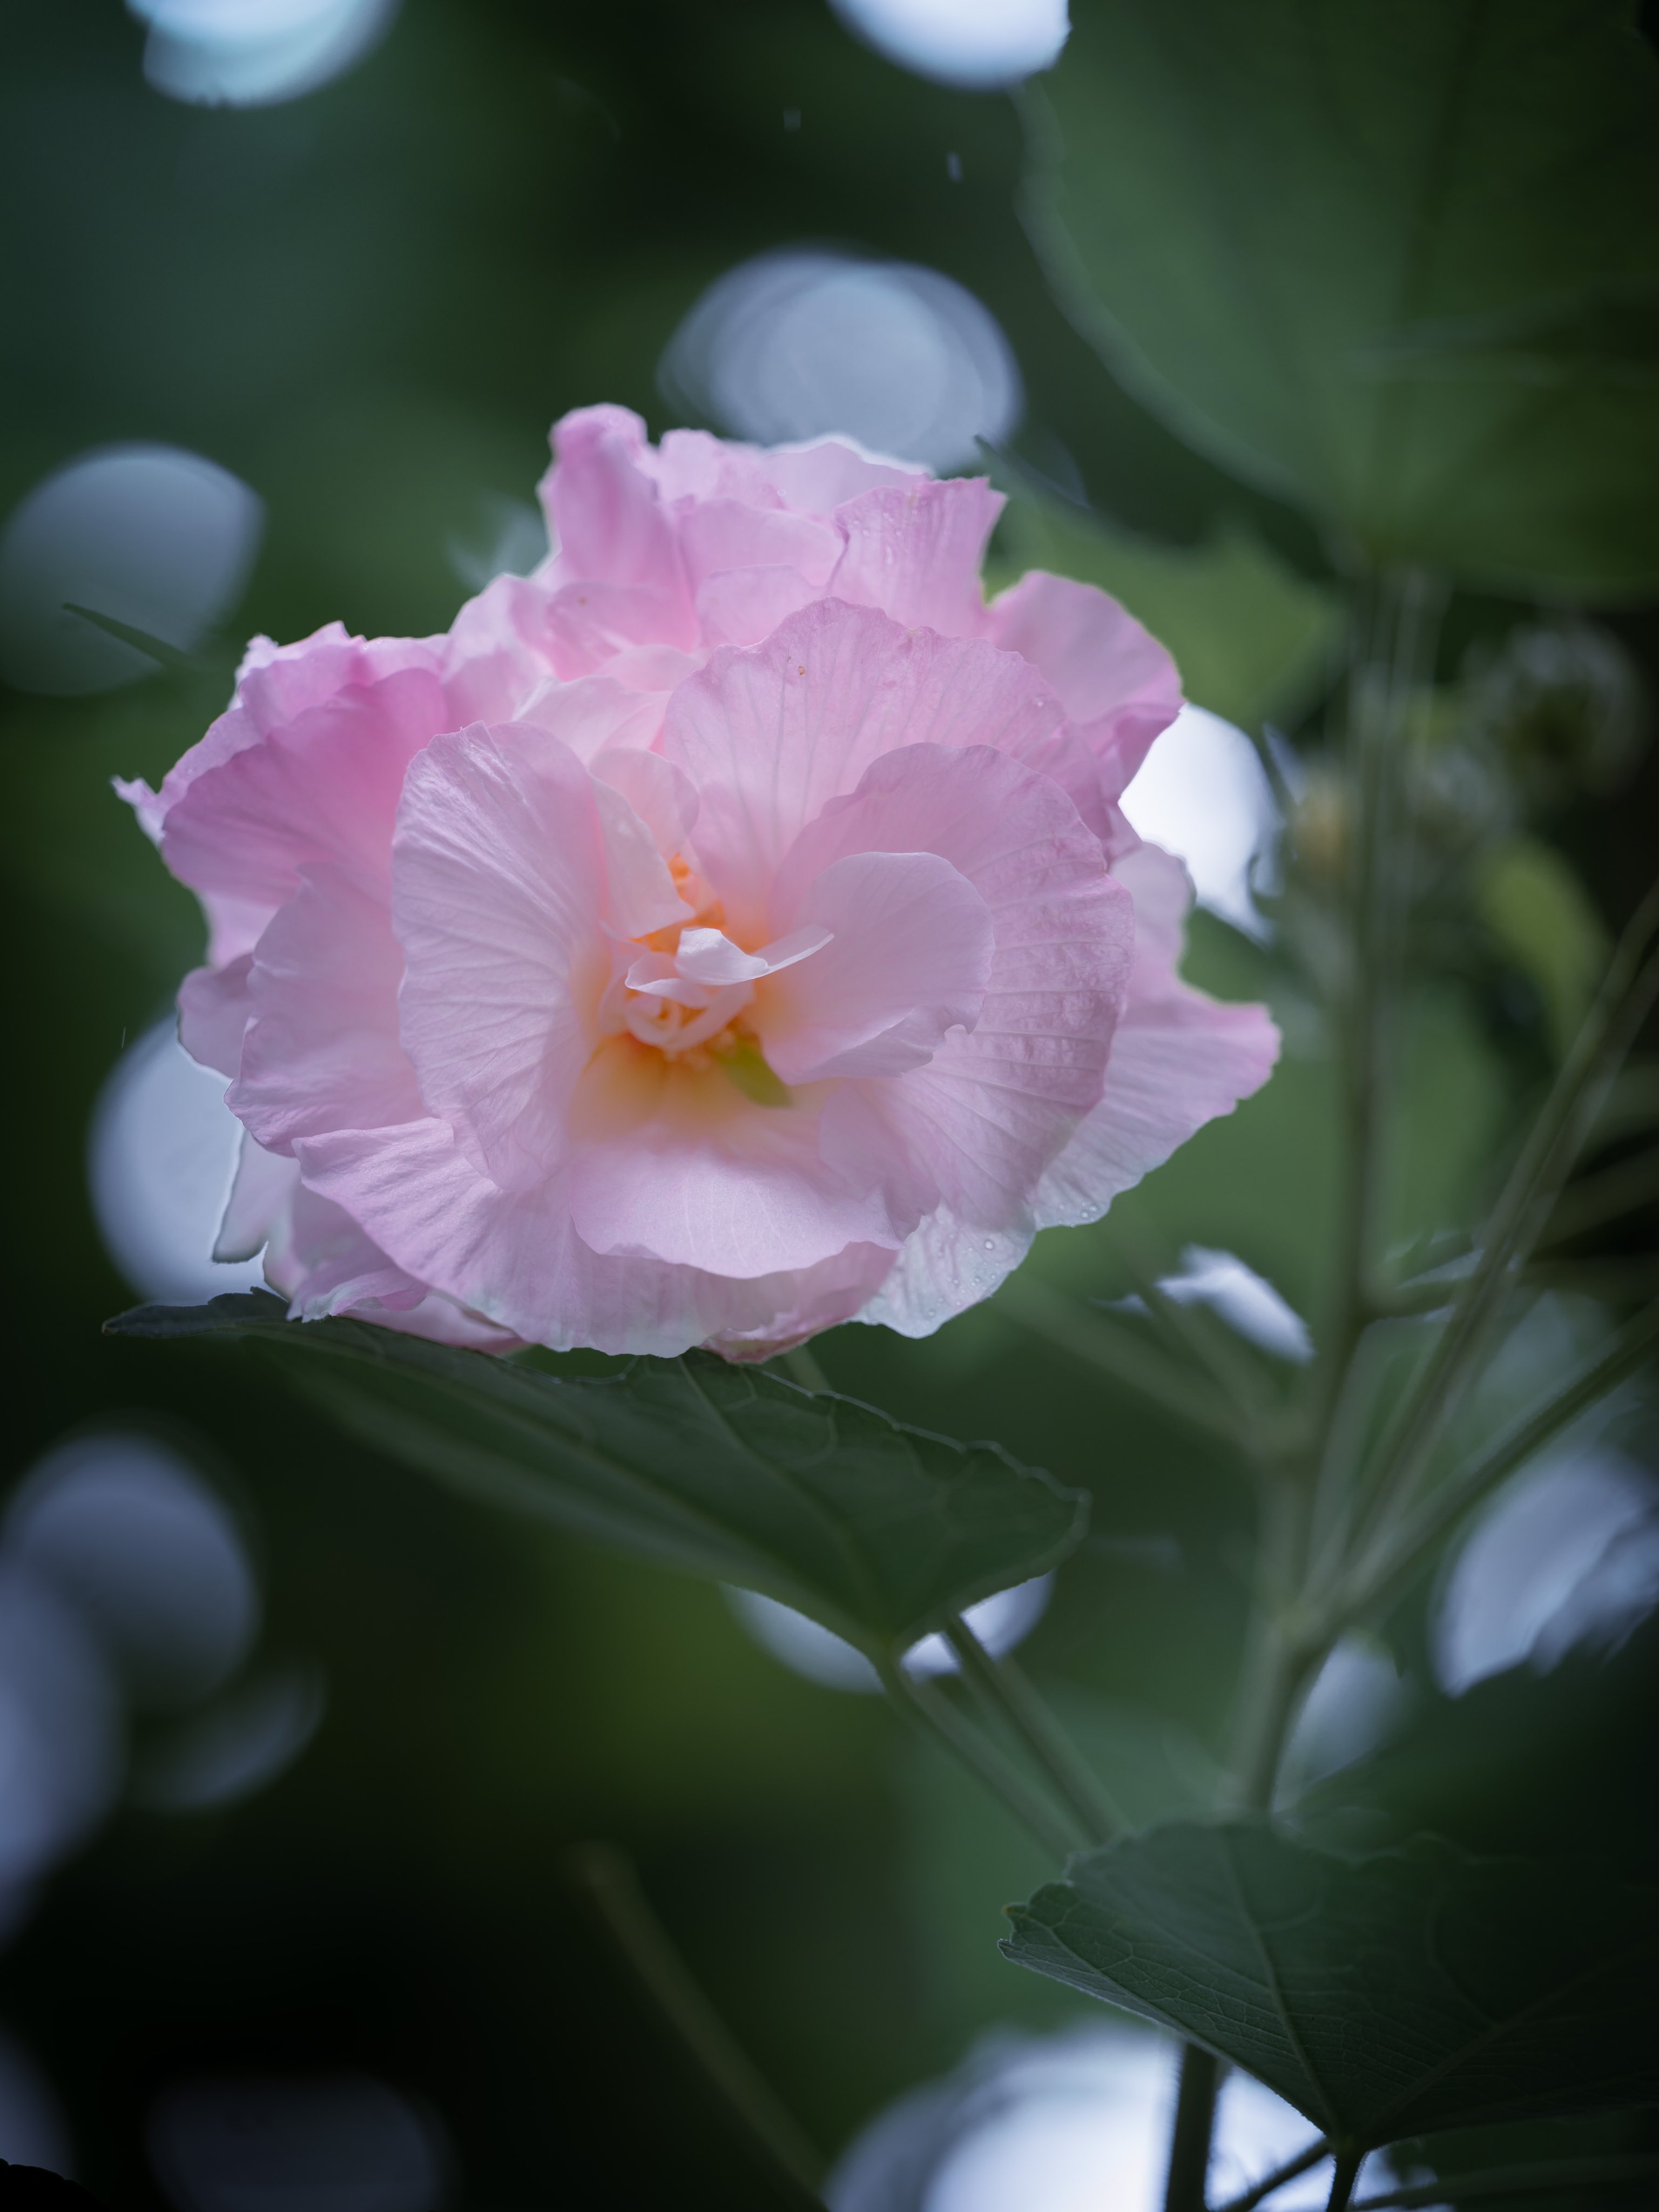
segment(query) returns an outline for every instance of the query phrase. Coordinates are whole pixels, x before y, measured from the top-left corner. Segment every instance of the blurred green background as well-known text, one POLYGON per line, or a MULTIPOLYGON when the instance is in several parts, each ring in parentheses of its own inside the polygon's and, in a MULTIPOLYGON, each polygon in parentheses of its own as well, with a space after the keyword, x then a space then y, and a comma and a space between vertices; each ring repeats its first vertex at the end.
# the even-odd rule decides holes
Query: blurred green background
MULTIPOLYGON (((770 2191, 623 1972, 562 1865, 574 1839, 616 1841, 713 1998, 826 2152, 904 2088, 955 2063, 989 2025, 1068 2019, 1079 2007, 996 1957, 997 1907, 1043 1873, 1030 1846, 901 1738, 878 1702, 805 1682, 758 1648, 716 1592, 489 1516, 340 1440, 253 1357, 104 1340, 99 1323, 133 1298, 100 1243, 84 1173, 93 1102, 124 1047, 164 1016, 200 925, 108 788, 112 775, 160 776, 222 703, 244 636, 298 637, 325 621, 401 634, 446 626, 508 507, 528 500, 556 415, 603 398, 672 423, 656 379, 664 347, 711 281, 763 249, 817 243, 926 264, 966 285, 1006 332, 1026 391, 1006 477, 1067 495, 1017 501, 993 554, 1002 574, 1037 560, 1106 580, 1178 648, 1202 704, 1296 731, 1320 706, 1334 607, 1329 567, 1307 523, 1194 454, 1115 385, 1052 301, 1017 215, 1020 126, 1006 98, 925 82, 860 44, 819 0, 574 8, 527 0, 407 0, 382 43, 339 79, 277 106, 210 108, 166 97, 143 78, 145 27, 112 0, 4 0, 0 9, 0 514, 60 463, 106 442, 160 441, 209 457, 258 493, 268 526, 246 595, 188 664, 84 699, 0 690, 11 1076, 5 1086, 9 1479, 88 1427, 137 1425, 193 1459, 240 1517, 264 1593, 258 1663, 321 1668, 327 1703, 313 1740, 268 1786, 216 1809, 158 1811, 131 1790, 72 1852, 14 1898, 0 2016, 62 2104, 79 2174, 113 2207, 161 2204, 144 2130, 169 2084, 215 2072, 367 2072, 427 2102, 453 2146, 453 2203, 480 2207, 766 2204, 770 2191)), ((920 1346, 849 1328, 818 1347, 836 1386, 947 1434, 989 1437, 1096 1494, 1094 1532, 1025 1650, 1083 1737, 1109 1754, 1143 1818, 1200 1797, 1231 1690, 1250 1497, 1231 1459, 991 1310, 920 1346)), ((1577 989, 1570 936, 1616 927, 1650 874, 1659 796, 1642 706, 1613 783, 1553 793, 1529 831, 1566 906, 1471 958, 1418 1006, 1395 1202, 1401 1235, 1471 1219, 1513 1114, 1551 1065, 1551 993, 1577 989)), ((1324 1039, 1292 970, 1220 921, 1200 915, 1189 972, 1224 995, 1270 997, 1286 1027, 1287 1060, 1268 1091, 1202 1135, 1103 1230, 1055 1232, 1032 1264, 1042 1279, 1094 1297, 1125 1292, 1125 1230, 1163 1267, 1191 1243, 1236 1252, 1304 1311, 1317 1297, 1334 1136, 1324 1039)), ((1566 1792, 1631 1856, 1652 1852, 1646 1781, 1595 1746, 1651 1712, 1652 1638, 1449 1701, 1431 1686, 1421 1593, 1389 1632, 1419 1710, 1420 1755, 1384 1754, 1341 1804, 1399 1805, 1493 1845, 1566 1792), (1529 1808, 1501 1760, 1471 1783, 1466 1747, 1508 1729, 1528 1748, 1529 1808)), ((1473 595, 1453 603, 1442 659, 1448 684, 1535 610, 1473 595)), ((1659 672, 1655 613, 1626 605, 1601 617, 1622 670, 1659 672)), ((1582 1248, 1589 1259, 1651 1250, 1650 1211, 1582 1248)), ((133 1776, 179 1723, 134 1720, 133 1776)))

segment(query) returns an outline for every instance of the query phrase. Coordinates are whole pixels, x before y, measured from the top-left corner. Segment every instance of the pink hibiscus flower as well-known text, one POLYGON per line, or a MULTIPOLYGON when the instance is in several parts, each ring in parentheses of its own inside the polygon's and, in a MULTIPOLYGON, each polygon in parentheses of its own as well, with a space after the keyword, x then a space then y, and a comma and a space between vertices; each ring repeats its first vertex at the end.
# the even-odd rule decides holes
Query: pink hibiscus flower
POLYGON ((600 407, 564 419, 544 491, 555 551, 532 578, 499 577, 437 639, 363 642, 334 626, 292 647, 252 647, 231 707, 155 793, 122 787, 210 921, 210 958, 180 992, 186 1048, 232 1079, 227 1098, 248 1133, 217 1250, 224 1258, 256 1253, 299 1318, 345 1311, 459 1342, 765 1357, 850 1317, 921 1335, 997 1286, 1045 1224, 1085 1221, 1268 1075, 1278 1037, 1261 1007, 1217 1005, 1177 977, 1188 887, 1180 865, 1134 837, 1116 800, 1181 697, 1169 655, 1103 592, 1037 574, 987 605, 977 572, 1000 501, 981 481, 938 482, 836 441, 767 453, 682 431, 652 449, 637 417, 600 407))

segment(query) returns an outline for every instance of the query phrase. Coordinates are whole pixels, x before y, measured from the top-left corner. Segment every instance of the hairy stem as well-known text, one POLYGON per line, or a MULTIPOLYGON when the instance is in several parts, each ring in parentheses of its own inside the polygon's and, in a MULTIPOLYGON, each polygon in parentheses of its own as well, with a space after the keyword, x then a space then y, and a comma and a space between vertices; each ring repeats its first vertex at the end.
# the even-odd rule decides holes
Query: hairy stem
POLYGON ((574 1847, 566 1860, 570 1875, 589 1898, 614 1942, 678 2039, 749 2141, 786 2200, 807 2212, 823 2212, 818 2185, 823 2162, 715 2012, 648 1905, 623 1855, 607 1844, 591 1843, 574 1847))
POLYGON ((901 1666, 890 1665, 883 1670, 883 1684, 895 1706, 919 1731, 949 1751, 1050 1855, 1063 1863, 1079 1846, 1092 1840, 1086 1829, 1073 1830, 1056 1817, 1046 1801, 1030 1788, 1018 1770, 937 1689, 907 1674, 901 1666))
POLYGON ((1644 957, 1659 921, 1659 889, 1655 888, 1624 934, 1595 1001, 1508 1179, 1481 1238, 1480 1261, 1462 1286, 1443 1333, 1372 1480, 1367 1524, 1375 1530, 1413 1492, 1450 1419, 1480 1373, 1505 1297, 1529 1256, 1629 1047, 1659 994, 1659 954, 1644 957))
POLYGON ((1284 2185, 1316 2165, 1331 2152, 1329 2144, 1322 2136, 1243 2192, 1213 2209, 1213 2212, 1255 2212, 1255 2209, 1284 2185))
POLYGON ((1212 2053, 1190 2043, 1182 2051, 1164 2195, 1163 2212, 1204 2212, 1215 2111, 1222 2075, 1221 2063, 1212 2053))
POLYGON ((1123 1823, 1088 1767, 1023 1672, 1011 1660, 993 1658, 964 1620, 957 1617, 947 1623, 945 1633, 960 1661, 965 1679, 1013 1732, 1094 1844, 1106 1843, 1123 1823))

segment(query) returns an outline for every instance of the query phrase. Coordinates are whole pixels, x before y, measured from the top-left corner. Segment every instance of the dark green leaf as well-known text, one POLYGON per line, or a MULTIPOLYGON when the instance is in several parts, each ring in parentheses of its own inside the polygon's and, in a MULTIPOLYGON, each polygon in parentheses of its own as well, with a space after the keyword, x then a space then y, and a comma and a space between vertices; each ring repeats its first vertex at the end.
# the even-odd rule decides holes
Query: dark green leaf
POLYGON ((1659 577, 1659 507, 1647 490, 1659 461, 1659 66, 1623 0, 1082 0, 1061 63, 1029 103, 1033 165, 1027 219, 1063 304, 1119 374, 1194 444, 1248 478, 1300 503, 1378 562, 1421 562, 1479 579, 1589 592, 1635 590, 1659 577))
POLYGON ((853 1401, 810 1394, 773 1375, 707 1355, 607 1361, 602 1374, 556 1374, 349 1320, 291 1324, 276 1298, 257 1293, 218 1297, 203 1308, 142 1308, 108 1325, 118 1334, 247 1339, 274 1347, 301 1385, 357 1437, 449 1482, 632 1553, 765 1592, 805 1612, 878 1658, 902 1650, 966 1605, 1054 1566, 1081 1539, 1087 1502, 987 1443, 967 1447, 902 1425, 853 1401))
POLYGON ((1659 2014, 1651 1995, 1659 1955, 1659 1891, 1598 1878, 1574 1863, 1478 1858, 1433 1838, 1364 1859, 1345 1859, 1291 1840, 1259 1822, 1170 1826, 1072 1861, 1066 1881, 1047 1886, 1012 1914, 1016 1931, 1003 1947, 1012 1959, 1156 2021, 1249 2069, 1337 2141, 1366 2148, 1409 2134, 1527 2114, 1562 2114, 1650 2101, 1659 2094, 1659 2014))
POLYGON ((88 607, 72 602, 64 602, 64 611, 79 617, 106 634, 139 651, 165 667, 179 671, 192 671, 199 665, 194 656, 143 629, 88 607))

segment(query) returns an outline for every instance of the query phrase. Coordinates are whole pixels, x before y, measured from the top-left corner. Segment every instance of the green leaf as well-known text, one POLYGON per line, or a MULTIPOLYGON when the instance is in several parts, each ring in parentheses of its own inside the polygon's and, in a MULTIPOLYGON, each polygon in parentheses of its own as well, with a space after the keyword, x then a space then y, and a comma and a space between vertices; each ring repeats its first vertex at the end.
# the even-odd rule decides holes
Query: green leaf
POLYGON ((192 672, 200 665, 195 656, 145 630, 95 610, 73 602, 64 602, 64 611, 81 617, 105 633, 141 652, 162 666, 179 672, 192 672))
POLYGON ((1061 64, 1026 98, 1031 162, 1025 217, 1062 305, 1122 380, 1202 453, 1306 508, 1376 562, 1422 562, 1486 582, 1607 594, 1635 591, 1659 578, 1659 507, 1648 493, 1659 458, 1659 64, 1621 0, 1079 0, 1061 64))
POLYGON ((1195 702, 1249 729, 1269 717, 1291 718, 1305 705, 1328 666, 1340 617, 1334 594, 1295 575, 1240 525, 1225 530, 1207 545, 1190 550, 1158 545, 1107 524, 1091 512, 1017 489, 1000 526, 998 549, 1013 574, 1036 567, 1096 584, 1116 598, 1170 650, 1181 671, 1184 690, 1195 702))
POLYGON ((1054 1566, 1082 1538, 1087 1501, 986 1443, 968 1447, 902 1425, 853 1401, 811 1394, 772 1374, 696 1352, 675 1361, 642 1358, 604 1362, 604 1373, 551 1372, 345 1319, 297 1325, 274 1297, 261 1292, 220 1297, 202 1308, 139 1308, 107 1325, 119 1335, 251 1339, 289 1363, 294 1380, 356 1437, 459 1487, 635 1555, 762 1591, 801 1610, 881 1661, 896 1654, 967 1605, 1054 1566))
POLYGON ((1533 982, 1543 1001, 1557 1057, 1564 1057, 1592 1002, 1610 951, 1606 930, 1577 876, 1554 848, 1536 839, 1521 836, 1509 841, 1488 855, 1474 884, 1477 911, 1498 944, 1533 982))
POLYGON ((1478 1858, 1429 1837, 1364 1859, 1346 1859, 1292 1840, 1257 1822, 1174 1825, 1072 1861, 1066 1876, 1012 1911, 1016 1933, 1002 1947, 1012 1959, 1153 2020, 1248 2069, 1345 2147, 1369 2148, 1411 2134, 1523 2115, 1563 2114, 1651 2101, 1659 2089, 1659 2014, 1651 1993, 1659 1956, 1659 1891, 1597 1878, 1579 1863, 1478 1858))

